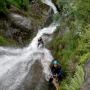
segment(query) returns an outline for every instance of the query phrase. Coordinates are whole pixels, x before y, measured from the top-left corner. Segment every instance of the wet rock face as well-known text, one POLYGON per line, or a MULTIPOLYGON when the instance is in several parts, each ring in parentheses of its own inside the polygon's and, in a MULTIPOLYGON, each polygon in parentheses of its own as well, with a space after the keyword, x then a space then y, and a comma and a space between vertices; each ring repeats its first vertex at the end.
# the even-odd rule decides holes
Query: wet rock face
POLYGON ((16 66, 18 67, 12 67, 16 69, 12 70, 11 70, 7 72, 7 73, 3 75, 4 77, 3 79, 3 76, 0 80, 0 90, 55 90, 52 85, 51 87, 48 82, 45 80, 45 76, 43 72, 43 69, 41 63, 37 60, 29 69, 28 64, 29 66, 30 62, 27 62, 27 66, 25 63, 20 63, 16 66), (23 75, 26 73, 25 78, 23 75), (29 71, 27 74, 28 69, 29 71), (23 81, 22 79, 23 77, 23 81))
POLYGON ((0 14, 0 36, 1 36, 8 39, 8 40, 13 41, 12 44, 13 42, 12 46, 14 46, 14 44, 16 44, 15 46, 23 46, 21 47, 28 45, 26 44, 30 44, 29 43, 36 34, 37 33, 39 29, 43 28, 45 26, 49 26, 50 23, 51 25, 52 19, 52 9, 48 6, 42 3, 41 0, 32 0, 32 1, 30 0, 30 6, 28 10, 29 11, 22 11, 24 10, 17 11, 16 7, 12 6, 9 10, 10 10, 9 13, 5 16, 4 16, 0 14), (1 17, 2 16, 4 17, 1 17))
POLYGON ((38 61, 36 61, 32 66, 28 74, 20 86, 18 86, 17 90, 48 90, 48 84, 45 79, 42 66, 40 62, 38 61))
POLYGON ((28 41, 33 35, 33 30, 31 28, 31 23, 30 19, 24 17, 16 14, 10 14, 9 17, 8 17, 1 19, 0 20, 0 35, 10 40, 12 40, 16 42, 18 44, 16 45, 23 46, 28 43, 27 42, 27 41, 30 42, 28 41))
POLYGON ((90 90, 90 58, 85 65, 85 81, 83 85, 82 85, 80 90, 90 90))
POLYGON ((9 17, 13 24, 19 28, 23 29, 27 29, 25 30, 29 29, 27 30, 32 29, 31 23, 30 19, 27 18, 23 16, 21 16, 17 14, 11 13, 9 16, 9 17))
POLYGON ((35 29, 37 27, 39 29, 43 28, 45 26, 49 26, 49 23, 50 25, 52 21, 51 17, 53 14, 52 15, 52 10, 49 6, 42 3, 41 0, 32 0, 31 2, 31 6, 29 10, 29 14, 32 18, 33 25, 36 26, 35 29), (50 19, 51 19, 51 20, 50 21, 50 19))

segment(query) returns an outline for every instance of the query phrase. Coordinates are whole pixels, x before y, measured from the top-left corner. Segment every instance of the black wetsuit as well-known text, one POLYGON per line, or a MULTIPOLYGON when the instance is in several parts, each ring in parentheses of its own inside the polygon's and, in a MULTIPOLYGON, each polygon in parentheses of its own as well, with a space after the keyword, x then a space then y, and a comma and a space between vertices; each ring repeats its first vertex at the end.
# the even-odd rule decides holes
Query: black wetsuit
POLYGON ((41 43, 43 47, 44 45, 44 43, 41 37, 40 39, 39 37, 38 42, 38 48, 40 44, 41 46, 41 43))
MULTIPOLYGON (((51 68, 51 72, 53 76, 56 75, 57 75, 58 81, 61 79, 62 71, 60 66, 57 66, 56 69, 53 65, 51 68)), ((51 77, 49 81, 50 82, 52 82, 54 77, 51 77)))

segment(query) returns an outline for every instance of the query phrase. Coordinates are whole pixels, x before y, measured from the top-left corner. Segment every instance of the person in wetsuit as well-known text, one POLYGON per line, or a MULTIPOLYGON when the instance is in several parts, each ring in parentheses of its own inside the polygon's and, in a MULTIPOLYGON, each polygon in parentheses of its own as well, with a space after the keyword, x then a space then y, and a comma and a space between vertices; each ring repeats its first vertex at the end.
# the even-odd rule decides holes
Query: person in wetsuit
POLYGON ((53 60, 50 66, 52 76, 50 77, 49 82, 52 82, 54 78, 57 78, 58 81, 60 81, 62 74, 61 66, 60 65, 57 60, 53 60))
POLYGON ((38 40, 38 48, 41 44, 43 48, 44 44, 42 37, 41 36, 38 40))

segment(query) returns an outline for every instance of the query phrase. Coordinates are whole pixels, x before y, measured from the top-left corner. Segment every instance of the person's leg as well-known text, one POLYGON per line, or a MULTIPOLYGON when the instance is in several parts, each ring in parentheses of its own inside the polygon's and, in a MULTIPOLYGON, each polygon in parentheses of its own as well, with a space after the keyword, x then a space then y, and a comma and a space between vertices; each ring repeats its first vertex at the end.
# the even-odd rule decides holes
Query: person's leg
POLYGON ((62 79, 62 75, 59 75, 58 77, 58 81, 61 81, 62 79))
POLYGON ((49 81, 49 83, 52 83, 53 79, 54 78, 50 78, 49 81))
POLYGON ((38 48, 40 46, 40 42, 38 42, 38 48))
POLYGON ((53 82, 52 82, 56 89, 57 90, 61 90, 59 88, 59 84, 58 84, 56 79, 53 79, 53 82))

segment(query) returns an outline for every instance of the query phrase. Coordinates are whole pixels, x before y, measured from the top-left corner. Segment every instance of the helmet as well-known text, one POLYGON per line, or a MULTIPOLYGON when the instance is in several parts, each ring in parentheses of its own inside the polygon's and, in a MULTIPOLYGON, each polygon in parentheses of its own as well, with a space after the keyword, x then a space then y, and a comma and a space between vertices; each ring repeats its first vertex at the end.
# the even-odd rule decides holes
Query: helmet
POLYGON ((59 61, 55 60, 51 63, 56 64, 58 64, 58 62, 59 61))

